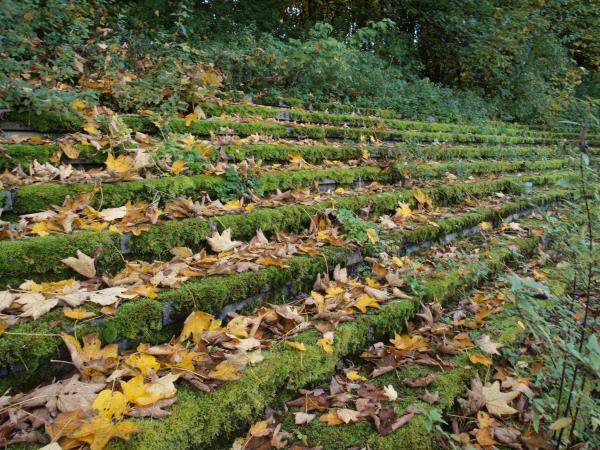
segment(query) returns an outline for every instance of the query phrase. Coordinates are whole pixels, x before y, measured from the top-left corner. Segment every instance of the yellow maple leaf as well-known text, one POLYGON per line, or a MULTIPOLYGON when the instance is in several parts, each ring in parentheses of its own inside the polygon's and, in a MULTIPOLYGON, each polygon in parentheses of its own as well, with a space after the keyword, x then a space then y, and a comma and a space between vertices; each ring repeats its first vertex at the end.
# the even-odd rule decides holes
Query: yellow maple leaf
POLYGON ((47 236, 51 233, 60 231, 60 228, 54 224, 49 222, 41 221, 42 222, 37 222, 31 227, 30 231, 35 234, 39 236, 47 236))
POLYGON ((333 353, 334 351, 333 342, 328 338, 323 337, 317 341, 317 345, 323 348, 323 350, 327 353, 333 353))
POLYGON ((489 230, 493 228, 493 226, 491 222, 487 221, 484 221, 479 224, 482 230, 489 230))
POLYGON ((85 108, 87 106, 86 102, 78 98, 71 103, 71 104, 73 108, 77 110, 81 110, 85 108))
POLYGON ((208 375, 209 378, 223 381, 228 381, 237 380, 241 378, 241 374, 238 369, 238 366, 232 362, 226 360, 218 364, 213 371, 211 371, 208 375))
POLYGON ((479 364, 483 365, 487 367, 491 366, 494 362, 489 358, 483 355, 479 354, 473 354, 469 356, 470 361, 474 364, 479 364))
POLYGON ((306 348, 304 343, 291 341, 286 341, 287 345, 290 347, 302 352, 306 351, 306 348))
POLYGON ((119 155, 116 159, 111 152, 109 153, 106 161, 105 162, 107 169, 112 172, 119 174, 123 174, 128 172, 131 168, 131 159, 123 155, 119 155))
POLYGON ((361 295, 353 306, 355 308, 359 310, 360 312, 365 313, 368 307, 376 308, 380 308, 379 302, 376 298, 366 294, 361 295))
POLYGON ((87 122, 81 127, 89 134, 93 134, 91 135, 97 134, 99 133, 98 124, 94 122, 87 122))
POLYGON ((96 314, 90 311, 87 311, 81 308, 71 309, 73 308, 65 307, 64 306, 63 311, 64 316, 70 319, 75 320, 81 320, 89 318, 96 316, 96 314))
POLYGON ((156 394, 147 391, 150 385, 150 384, 145 383, 143 375, 138 375, 127 381, 120 381, 121 387, 125 399, 130 402, 142 407, 151 405, 160 400, 160 396, 156 394))
POLYGON ((98 394, 92 405, 93 409, 102 417, 108 419, 112 419, 114 418, 118 420, 122 418, 128 411, 126 395, 118 391, 112 391, 108 389, 104 389, 98 394))
POLYGON ((278 258, 270 257, 261 257, 256 260, 256 263, 265 266, 274 266, 282 268, 286 268, 288 267, 284 262, 284 261, 278 258))
POLYGON ((350 371, 346 373, 346 376, 349 380, 354 381, 367 381, 367 378, 360 374, 356 371, 350 371))
POLYGON ((433 202, 432 198, 419 189, 413 194, 418 203, 423 207, 433 208, 433 202))
POLYGON ((403 218, 410 218, 412 215, 412 211, 410 207, 407 203, 403 202, 401 202, 397 205, 399 206, 396 211, 397 215, 403 218))
POLYGON ((197 121, 198 121, 198 117, 196 113, 193 112, 185 116, 185 126, 188 127, 193 123, 197 121))
POLYGON ((90 450, 101 450, 105 448, 110 439, 117 437, 128 441, 132 434, 138 431, 137 426, 129 421, 114 423, 110 420, 100 416, 96 416, 83 423, 77 431, 67 437, 84 442, 90 445, 90 450))
POLYGON ((176 160, 171 166, 171 170, 174 175, 177 176, 182 172, 187 169, 185 160, 176 160))
POLYGON ((78 148, 71 144, 67 142, 60 142, 59 145, 61 150, 67 157, 71 159, 75 159, 79 157, 80 151, 78 148))
POLYGON ((319 419, 320 422, 327 423, 327 425, 332 426, 340 425, 344 423, 345 422, 341 419, 339 417, 335 412, 336 411, 332 411, 325 414, 323 414, 319 419))
POLYGON ((126 359, 126 363, 131 367, 136 369, 140 371, 142 375, 146 376, 150 376, 154 373, 158 372, 160 368, 160 364, 154 356, 152 355, 142 353, 140 354, 136 353, 131 355, 126 359))
POLYGON ((369 240, 372 244, 376 244, 379 240, 379 236, 377 230, 373 228, 368 228, 367 231, 367 236, 369 240))
POLYGON ((260 436, 264 435, 268 428, 269 424, 267 420, 263 420, 256 423, 252 425, 249 431, 252 436, 260 436))
POLYGON ((237 316, 230 320, 227 325, 226 328, 227 333, 241 338, 247 338, 248 334, 247 329, 250 322, 250 318, 243 316, 237 316))
POLYGON ((201 311, 194 311, 189 315, 184 323, 184 326, 179 339, 183 341, 187 339, 191 336, 194 342, 198 342, 202 334, 206 331, 214 331, 222 329, 220 326, 222 323, 211 315, 201 311))
POLYGON ((226 202, 223 206, 227 209, 237 209, 242 207, 243 206, 242 199, 237 199, 239 200, 231 200, 226 202))
POLYGON ((411 336, 405 334, 403 335, 395 334, 395 338, 389 341, 399 350, 426 350, 430 348, 426 339, 419 335, 415 335, 411 336))

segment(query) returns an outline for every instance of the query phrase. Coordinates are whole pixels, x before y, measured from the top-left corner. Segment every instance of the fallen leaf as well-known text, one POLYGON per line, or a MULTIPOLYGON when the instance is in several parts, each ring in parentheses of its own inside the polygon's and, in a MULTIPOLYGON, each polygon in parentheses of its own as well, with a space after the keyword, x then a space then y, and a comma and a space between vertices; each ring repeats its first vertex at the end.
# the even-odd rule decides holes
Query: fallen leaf
POLYGON ((346 376, 349 380, 354 381, 365 381, 368 379, 356 371, 348 371, 346 374, 346 376))
POLYGON ((132 434, 138 431, 137 426, 131 422, 126 421, 115 423, 105 418, 99 416, 91 418, 89 421, 83 423, 81 427, 75 432, 67 436, 90 444, 90 450, 102 450, 112 438, 117 437, 128 441, 132 434))
POLYGON ((310 423, 316 416, 315 414, 311 414, 302 412, 298 412, 294 413, 294 420, 296 425, 301 425, 310 423))
POLYGON ((238 241, 231 241, 231 229, 225 229, 220 235, 217 231, 213 231, 212 237, 207 239, 208 242, 214 252, 226 252, 231 250, 242 245, 242 242, 238 241))
POLYGON ((480 364, 488 367, 492 365, 493 363, 491 359, 483 355, 477 354, 471 354, 469 357, 470 361, 474 364, 480 364))
POLYGON ((108 389, 105 389, 98 394, 92 405, 93 409, 102 417, 108 419, 115 419, 120 420, 126 413, 128 409, 127 404, 127 400, 121 391, 112 391, 108 389))
POLYGON ((554 431, 559 430, 568 426, 572 423, 572 418, 568 417, 563 417, 558 419, 549 426, 550 430, 554 431))
POLYGON ((63 263, 78 273, 88 278, 94 278, 96 275, 96 271, 93 258, 91 258, 79 250, 77 250, 77 257, 70 257, 62 260, 63 263))
POLYGON ((493 342, 490 337, 486 334, 479 337, 476 341, 477 346, 486 353, 495 355, 499 355, 498 349, 504 346, 502 344, 493 342))
POLYGON ((486 407, 489 413, 497 416, 514 414, 518 411, 507 404, 521 394, 518 392, 508 392, 504 393, 500 391, 500 381, 496 381, 492 384, 488 383, 482 387, 482 393, 486 403, 486 407))
POLYGON ((292 348, 302 352, 306 351, 306 349, 305 344, 300 342, 286 341, 287 345, 292 348))

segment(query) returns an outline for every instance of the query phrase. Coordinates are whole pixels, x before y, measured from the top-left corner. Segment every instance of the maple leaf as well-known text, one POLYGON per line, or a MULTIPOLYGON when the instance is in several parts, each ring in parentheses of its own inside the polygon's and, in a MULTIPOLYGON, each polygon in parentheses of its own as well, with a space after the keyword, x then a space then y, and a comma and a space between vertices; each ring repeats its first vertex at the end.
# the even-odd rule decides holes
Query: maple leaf
POLYGON ((239 315, 230 320, 225 328, 227 333, 240 338, 248 338, 248 333, 247 329, 251 322, 250 318, 243 316, 239 315))
POLYGON ((390 385, 384 387, 383 389, 383 393, 388 400, 393 401, 397 400, 398 396, 398 395, 394 387, 390 383, 390 385))
POLYGON ((433 208, 433 202, 432 198, 420 190, 417 190, 413 195, 415 196, 414 197, 421 206, 424 207, 431 209, 433 208))
POLYGON ((376 308, 380 308, 379 300, 369 295, 364 294, 360 296, 356 302, 352 306, 360 311, 360 312, 365 313, 368 307, 376 308))
POLYGON ((349 380, 354 381, 365 381, 368 379, 356 371, 348 371, 346 374, 346 376, 349 380))
POLYGON ((61 260, 63 263, 78 273, 88 278, 94 278, 96 275, 96 271, 93 258, 91 258, 79 250, 77 250, 77 257, 71 257, 61 260))
POLYGON ((419 335, 414 335, 412 336, 395 334, 395 338, 389 341, 399 350, 428 350, 429 346, 426 339, 419 335))
POLYGON ((127 365, 140 371, 142 375, 146 376, 150 376, 154 373, 158 372, 160 368, 160 364, 154 356, 142 353, 140 354, 135 353, 129 356, 125 361, 127 365))
POLYGON ((316 417, 316 415, 303 412, 297 412, 295 413, 294 414, 294 421, 296 425, 308 424, 309 423, 316 417))
POLYGON ((572 418, 568 417, 563 417, 558 419, 549 426, 550 430, 555 431, 559 430, 568 426, 572 423, 572 418))
POLYGON ((58 299, 47 299, 42 295, 38 293, 32 292, 20 296, 15 302, 21 305, 21 313, 18 317, 32 317, 35 321, 44 314, 48 312, 58 304, 58 299))
POLYGON ((111 152, 109 154, 105 163, 108 170, 112 172, 117 174, 122 175, 128 172, 132 169, 132 159, 124 155, 119 155, 116 159, 111 152))
POLYGON ((102 417, 108 419, 114 418, 118 420, 124 416, 128 410, 126 397, 120 391, 112 391, 108 389, 105 389, 98 394, 92 405, 93 409, 102 417))
POLYGON ((73 309, 68 307, 64 307, 63 312, 64 316, 70 319, 75 320, 81 320, 93 317, 97 316, 95 313, 78 308, 79 309, 73 309))
POLYGON ((377 230, 373 228, 368 228, 366 233, 368 238, 371 243, 372 244, 376 244, 379 240, 379 236, 377 230))
POLYGON ((333 353, 334 351, 333 342, 330 338, 323 337, 317 341, 317 345, 321 347, 327 353, 333 353))
POLYGON ((479 223, 480 228, 485 231, 488 230, 492 229, 493 227, 492 223, 487 221, 486 221, 479 223))
POLYGON ((125 206, 114 208, 106 208, 102 210, 97 212, 97 213, 104 221, 111 222, 116 220, 121 219, 126 216, 127 212, 127 207, 125 206))
POLYGON ((118 346, 115 344, 110 344, 102 348, 101 343, 96 334, 89 334, 83 337, 83 347, 74 336, 63 333, 61 336, 70 353, 73 364, 82 374, 92 376, 98 373, 104 373, 116 365, 118 358, 118 346))
POLYGON ((396 210, 396 217, 400 217, 406 219, 412 217, 412 211, 410 207, 407 203, 403 202, 401 202, 397 205, 399 206, 396 210))
POLYGON ((176 160, 171 166, 171 170, 174 175, 177 176, 182 172, 187 169, 185 160, 176 160))
POLYGON ((304 343, 300 342, 286 341, 287 345, 290 347, 302 352, 306 351, 306 348, 304 343))
POLYGON ((89 444, 91 450, 102 450, 112 438, 117 437, 128 441, 132 434, 138 431, 137 426, 131 422, 127 421, 116 423, 100 416, 96 416, 83 423, 78 430, 68 436, 73 439, 76 439, 89 444))
POLYGON ((188 127, 192 124, 198 120, 198 115, 194 112, 187 114, 184 119, 185 126, 188 127))
POLYGON ((518 411, 507 404, 520 395, 520 392, 509 391, 505 393, 500 391, 500 382, 496 380, 493 384, 487 383, 483 386, 482 391, 483 398, 485 399, 485 404, 487 411, 491 414, 498 416, 515 414, 518 411))
POLYGON ((186 318, 182 332, 181 332, 179 340, 183 342, 191 336, 194 342, 199 342, 202 334, 206 331, 215 331, 223 329, 220 326, 221 322, 211 315, 201 311, 194 311, 186 318))
POLYGON ((319 421, 325 423, 330 426, 335 426, 343 424, 345 422, 333 411, 326 413, 319 418, 319 421))
POLYGON ((360 415, 358 411, 350 409, 343 408, 341 409, 337 409, 336 412, 337 417, 338 417, 346 424, 358 421, 360 415))
POLYGON ((217 365, 215 369, 208 374, 208 378, 224 381, 228 381, 237 380, 241 378, 241 374, 238 369, 237 365, 229 361, 223 361, 217 365))
POLYGON ((217 231, 213 231, 212 237, 207 239, 208 242, 212 250, 217 253, 230 251, 231 250, 242 245, 242 242, 238 241, 231 241, 231 228, 225 229, 220 235, 217 231))
POLYGON ((35 234, 39 236, 47 236, 53 232, 59 232, 62 230, 58 226, 50 222, 43 221, 39 221, 32 225, 30 229, 30 232, 35 234))
POLYGON ((493 363, 491 359, 483 355, 477 354, 471 354, 469 357, 470 361, 474 364, 480 364, 488 367, 492 365, 493 363))
POLYGON ((495 355, 499 355, 498 348, 503 347, 503 344, 496 343, 492 341, 488 334, 484 334, 479 337, 476 341, 477 346, 486 353, 495 355))

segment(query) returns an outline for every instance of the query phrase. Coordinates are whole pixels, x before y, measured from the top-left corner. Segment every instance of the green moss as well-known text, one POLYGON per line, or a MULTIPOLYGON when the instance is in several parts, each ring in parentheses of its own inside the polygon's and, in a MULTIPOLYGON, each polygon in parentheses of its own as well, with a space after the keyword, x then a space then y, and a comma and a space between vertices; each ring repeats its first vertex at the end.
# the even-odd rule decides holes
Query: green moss
MULTIPOLYGON (((227 305, 251 298, 256 299, 244 307, 246 311, 256 306, 261 302, 281 303, 298 294, 310 290, 317 275, 340 264, 344 265, 352 249, 326 249, 323 256, 297 256, 286 260, 287 268, 268 267, 255 272, 236 273, 229 275, 211 276, 185 282, 178 288, 159 291, 157 299, 138 299, 127 302, 119 307, 116 315, 97 325, 84 324, 78 327, 77 336, 97 331, 105 342, 113 342, 118 339, 128 339, 133 344, 139 342, 157 343, 166 341, 172 336, 173 326, 165 326, 163 320, 163 305, 169 303, 171 312, 169 318, 177 329, 192 310, 201 310, 216 314, 227 305)), ((31 383, 37 383, 54 375, 61 366, 49 365, 50 360, 66 352, 61 340, 56 334, 73 326, 73 322, 65 319, 59 311, 55 310, 34 321, 29 321, 12 327, 11 332, 20 334, 0 336, 0 367, 26 365, 26 372, 4 381, 7 386, 18 387, 29 387, 31 383), (61 318, 52 328, 53 335, 47 335, 49 325, 61 318), (45 373, 40 373, 41 368, 45 369, 45 373)))
MULTIPOLYGON (((137 420, 140 431, 129 443, 112 441, 109 448, 133 448, 157 450, 171 448, 206 448, 219 437, 230 435, 243 425, 251 423, 262 415, 266 406, 281 406, 283 402, 296 395, 296 390, 300 387, 328 381, 331 376, 340 357, 359 352, 372 336, 377 339, 403 327, 404 321, 416 315, 419 300, 413 301, 393 301, 383 305, 379 314, 361 315, 355 321, 341 325, 336 331, 335 350, 334 354, 327 354, 315 345, 317 335, 313 330, 302 333, 295 339, 306 344, 307 352, 298 352, 281 344, 264 352, 265 361, 255 368, 245 371, 240 381, 228 383, 210 394, 197 393, 181 389, 177 404, 171 409, 171 415, 163 421, 137 420)), ((507 253, 492 249, 480 264, 490 260, 494 265, 487 274, 497 273, 491 269, 499 270, 494 261, 499 260, 508 263, 507 253)), ((461 284, 465 289, 480 281, 479 277, 473 276, 475 269, 460 273, 461 284)), ((456 377, 439 386, 447 391, 459 385, 456 377)), ((536 239, 530 239, 533 243, 518 241, 515 245, 527 248, 535 243, 536 239)), ((417 434, 414 434, 415 446, 418 442, 417 434)), ((411 433, 409 428, 401 433, 411 433)), ((446 301, 445 295, 439 300, 446 301)), ((419 418, 414 423, 419 424, 419 418)))
POLYGON ((0 287, 9 285, 16 287, 26 279, 61 279, 69 276, 73 273, 59 260, 75 255, 78 249, 96 258, 98 271, 108 271, 115 272, 123 266, 123 261, 119 251, 119 236, 115 233, 103 233, 82 232, 69 235, 55 235, 50 239, 39 237, 17 241, 0 241, 0 287))
MULTIPOLYGON (((391 170, 381 169, 377 167, 359 167, 348 169, 311 169, 281 172, 267 172, 261 175, 259 182, 264 191, 284 190, 311 186, 319 180, 330 179, 341 185, 348 186, 357 181, 378 181, 384 183, 393 183, 403 177, 422 178, 443 177, 448 171, 464 177, 473 175, 496 174, 520 171, 555 170, 568 167, 575 167, 578 163, 576 159, 567 158, 532 162, 525 160, 463 163, 457 162, 436 165, 422 164, 397 165, 391 170)), ((217 187, 224 182, 222 177, 207 175, 195 175, 110 183, 102 184, 102 192, 93 199, 93 206, 116 207, 124 205, 127 201, 150 200, 156 195, 197 198, 204 191, 215 197, 217 187)), ((74 196, 82 192, 89 192, 95 187, 89 183, 60 184, 48 183, 25 185, 16 189, 13 201, 13 214, 25 214, 46 210, 51 205, 61 205, 67 196, 74 196)))
MULTIPOLYGON (((112 271, 123 264, 119 251, 119 235, 110 232, 88 233, 77 232, 69 235, 55 235, 15 241, 0 241, 0 287, 10 283, 20 283, 24 278, 43 279, 58 279, 70 274, 59 261, 64 258, 75 254, 78 248, 90 255, 96 254, 96 249, 100 248, 99 267, 103 270, 112 271), (22 263, 16 266, 11 255, 18 255, 22 263)), ((400 190, 371 195, 341 197, 335 201, 329 200, 309 206, 297 205, 288 205, 276 208, 259 208, 247 214, 234 214, 211 218, 222 229, 231 228, 234 239, 250 239, 260 228, 266 233, 273 233, 280 230, 296 233, 302 232, 310 223, 310 219, 314 214, 327 208, 335 206, 357 212, 368 205, 373 217, 395 210, 398 201, 405 201, 414 206, 415 202, 413 190, 400 190)), ((130 258, 150 260, 169 257, 169 250, 176 246, 187 246, 197 249, 211 233, 209 223, 203 219, 191 218, 177 221, 168 221, 150 226, 150 230, 138 236, 132 236, 129 242, 131 251, 130 258)), ((424 191, 433 198, 436 205, 454 205, 471 198, 480 198, 496 192, 519 193, 524 190, 523 182, 541 186, 555 183, 559 180, 578 176, 573 172, 556 172, 537 176, 509 178, 472 183, 445 185, 424 191)), ((418 230, 408 234, 408 242, 422 242, 440 233, 428 225, 423 231, 418 230)), ((461 222, 470 223, 466 216, 458 216, 447 229, 455 229, 461 222)))

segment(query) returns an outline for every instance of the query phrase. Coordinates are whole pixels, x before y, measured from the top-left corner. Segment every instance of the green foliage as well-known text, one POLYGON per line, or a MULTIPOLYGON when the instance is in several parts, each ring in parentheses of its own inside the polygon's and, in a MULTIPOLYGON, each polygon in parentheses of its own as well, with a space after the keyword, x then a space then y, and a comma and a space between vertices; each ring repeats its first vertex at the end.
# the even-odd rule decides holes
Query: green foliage
POLYGON ((185 161, 190 173, 202 173, 207 166, 207 161, 201 153, 195 148, 189 149, 177 143, 175 139, 168 137, 163 140, 159 149, 153 156, 154 160, 157 161, 167 157, 171 163, 178 160, 185 161))
POLYGON ((224 176, 224 180, 215 190, 219 199, 223 201, 236 200, 244 197, 249 191, 261 195, 263 194, 260 181, 256 179, 252 173, 248 172, 244 175, 233 166, 229 166, 224 176))
POLYGON ((378 231, 378 227, 365 221, 348 209, 340 208, 335 210, 335 216, 344 228, 346 238, 349 240, 359 244, 365 244, 372 241, 373 238, 368 236, 370 232, 372 236, 377 236, 378 231))

